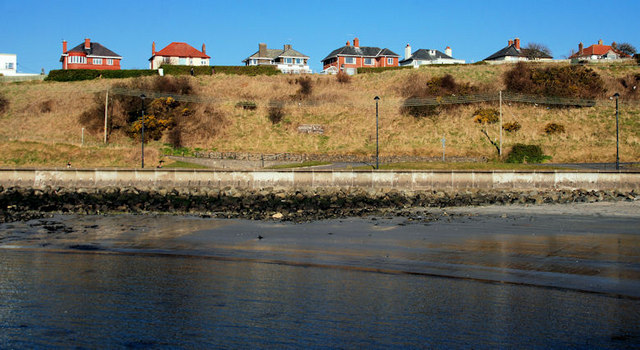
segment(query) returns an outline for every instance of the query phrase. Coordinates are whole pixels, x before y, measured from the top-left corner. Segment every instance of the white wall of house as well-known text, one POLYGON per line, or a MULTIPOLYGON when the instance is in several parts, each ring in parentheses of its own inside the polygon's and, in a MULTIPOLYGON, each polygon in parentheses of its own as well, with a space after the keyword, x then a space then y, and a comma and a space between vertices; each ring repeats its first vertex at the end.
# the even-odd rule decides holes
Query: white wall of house
POLYGON ((200 58, 187 58, 160 56, 155 56, 150 64, 150 69, 158 69, 161 65, 165 64, 170 65, 178 65, 201 66, 209 66, 210 63, 210 59, 200 58))
POLYGON ((465 64, 465 60, 453 59, 437 59, 435 60, 415 60, 411 61, 413 62, 400 64, 400 66, 414 66, 412 67, 417 68, 420 66, 424 65, 445 64, 465 64))
POLYGON ((13 76, 17 75, 17 54, 0 54, 0 73, 6 76, 13 76))

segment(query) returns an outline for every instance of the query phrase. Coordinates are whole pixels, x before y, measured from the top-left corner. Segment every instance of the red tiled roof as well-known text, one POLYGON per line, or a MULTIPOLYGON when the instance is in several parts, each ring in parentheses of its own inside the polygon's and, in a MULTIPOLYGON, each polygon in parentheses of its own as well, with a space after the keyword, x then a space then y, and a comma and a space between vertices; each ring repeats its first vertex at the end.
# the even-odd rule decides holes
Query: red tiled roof
POLYGON ((194 48, 186 43, 178 42, 173 42, 161 50, 156 52, 154 56, 182 57, 199 58, 209 58, 211 57, 194 48))
POLYGON ((627 55, 618 51, 614 49, 608 45, 603 45, 595 44, 585 48, 584 47, 582 54, 578 52, 571 56, 570 58, 583 57, 587 57, 592 55, 596 55, 600 56, 605 54, 611 50, 617 53, 622 57, 627 57, 627 55))

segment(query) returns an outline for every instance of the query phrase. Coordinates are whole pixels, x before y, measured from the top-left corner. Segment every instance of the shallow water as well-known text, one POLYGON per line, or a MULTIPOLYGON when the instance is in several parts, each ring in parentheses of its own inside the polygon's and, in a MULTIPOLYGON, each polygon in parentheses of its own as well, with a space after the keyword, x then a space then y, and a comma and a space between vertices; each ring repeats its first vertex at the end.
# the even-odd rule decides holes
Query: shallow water
POLYGON ((64 216, 0 226, 0 348, 63 347, 184 347, 191 348, 214 347, 292 347, 395 348, 416 347, 640 347, 640 218, 538 215, 437 217, 425 221, 389 218, 333 220, 304 224, 289 224, 196 218, 183 216, 122 216, 64 216))

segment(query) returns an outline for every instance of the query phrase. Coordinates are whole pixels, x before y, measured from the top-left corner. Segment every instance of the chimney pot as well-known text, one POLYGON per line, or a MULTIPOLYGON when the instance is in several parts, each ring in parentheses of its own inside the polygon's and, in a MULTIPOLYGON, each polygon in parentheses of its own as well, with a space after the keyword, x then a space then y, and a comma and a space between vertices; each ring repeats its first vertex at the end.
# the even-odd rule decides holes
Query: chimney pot
POLYGON ((603 41, 601 38, 598 42, 598 45, 603 45, 603 41))
POLYGON ((346 46, 350 46, 350 41, 347 41, 346 44, 346 46))
POLYGON ((514 45, 513 44, 513 40, 509 39, 511 40, 508 40, 508 46, 514 45))
POLYGON ((89 50, 90 48, 90 40, 89 38, 85 38, 84 48, 85 50, 89 50))

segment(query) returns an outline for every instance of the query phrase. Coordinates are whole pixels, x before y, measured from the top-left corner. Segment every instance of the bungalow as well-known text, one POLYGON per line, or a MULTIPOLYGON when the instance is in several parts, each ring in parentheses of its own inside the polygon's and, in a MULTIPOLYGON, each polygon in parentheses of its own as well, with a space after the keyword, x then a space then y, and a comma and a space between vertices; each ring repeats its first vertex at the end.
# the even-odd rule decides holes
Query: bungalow
POLYGON ((614 42, 610 45, 603 45, 603 41, 599 39, 598 44, 592 45, 584 49, 582 41, 578 46, 578 51, 569 57, 570 59, 575 60, 595 60, 608 59, 608 60, 624 58, 628 58, 629 56, 615 49, 616 43, 614 42))
POLYGON ((283 49, 268 49, 266 43, 259 43, 259 48, 257 52, 242 61, 246 66, 267 65, 275 66, 283 73, 299 74, 306 73, 310 74, 312 71, 308 65, 308 61, 309 57, 293 49, 292 50, 292 45, 287 44, 283 46, 283 49))
POLYGON ((122 57, 119 55, 96 42, 91 42, 89 38, 86 38, 84 42, 69 50, 67 50, 67 42, 63 41, 62 52, 63 50, 60 60, 63 70, 72 69, 85 69, 108 70, 120 70, 120 62, 122 57))
POLYGON ((354 38, 352 47, 348 40, 346 45, 334 50, 326 57, 322 60, 324 72, 332 72, 343 71, 351 75, 356 73, 357 68, 364 67, 398 67, 399 55, 386 48, 381 49, 377 47, 361 47, 359 44, 359 38, 354 38))
POLYGON ((150 59, 150 69, 158 69, 162 64, 173 65, 206 66, 209 66, 210 62, 210 56, 206 55, 206 50, 204 42, 202 45, 202 52, 185 43, 181 42, 173 42, 161 50, 156 52, 155 41, 152 44, 152 55, 150 59))
POLYGON ((411 47, 408 43, 405 49, 405 59, 399 62, 399 66, 413 66, 415 69, 422 65, 441 64, 464 64, 465 60, 454 59, 452 56, 452 49, 449 47, 446 48, 444 53, 438 50, 427 49, 420 49, 413 53, 411 51, 411 47))
POLYGON ((488 57, 483 60, 489 63, 503 63, 507 62, 530 61, 551 61, 553 57, 537 49, 521 49, 520 44, 520 38, 516 38, 513 40, 509 40, 507 46, 488 57))

